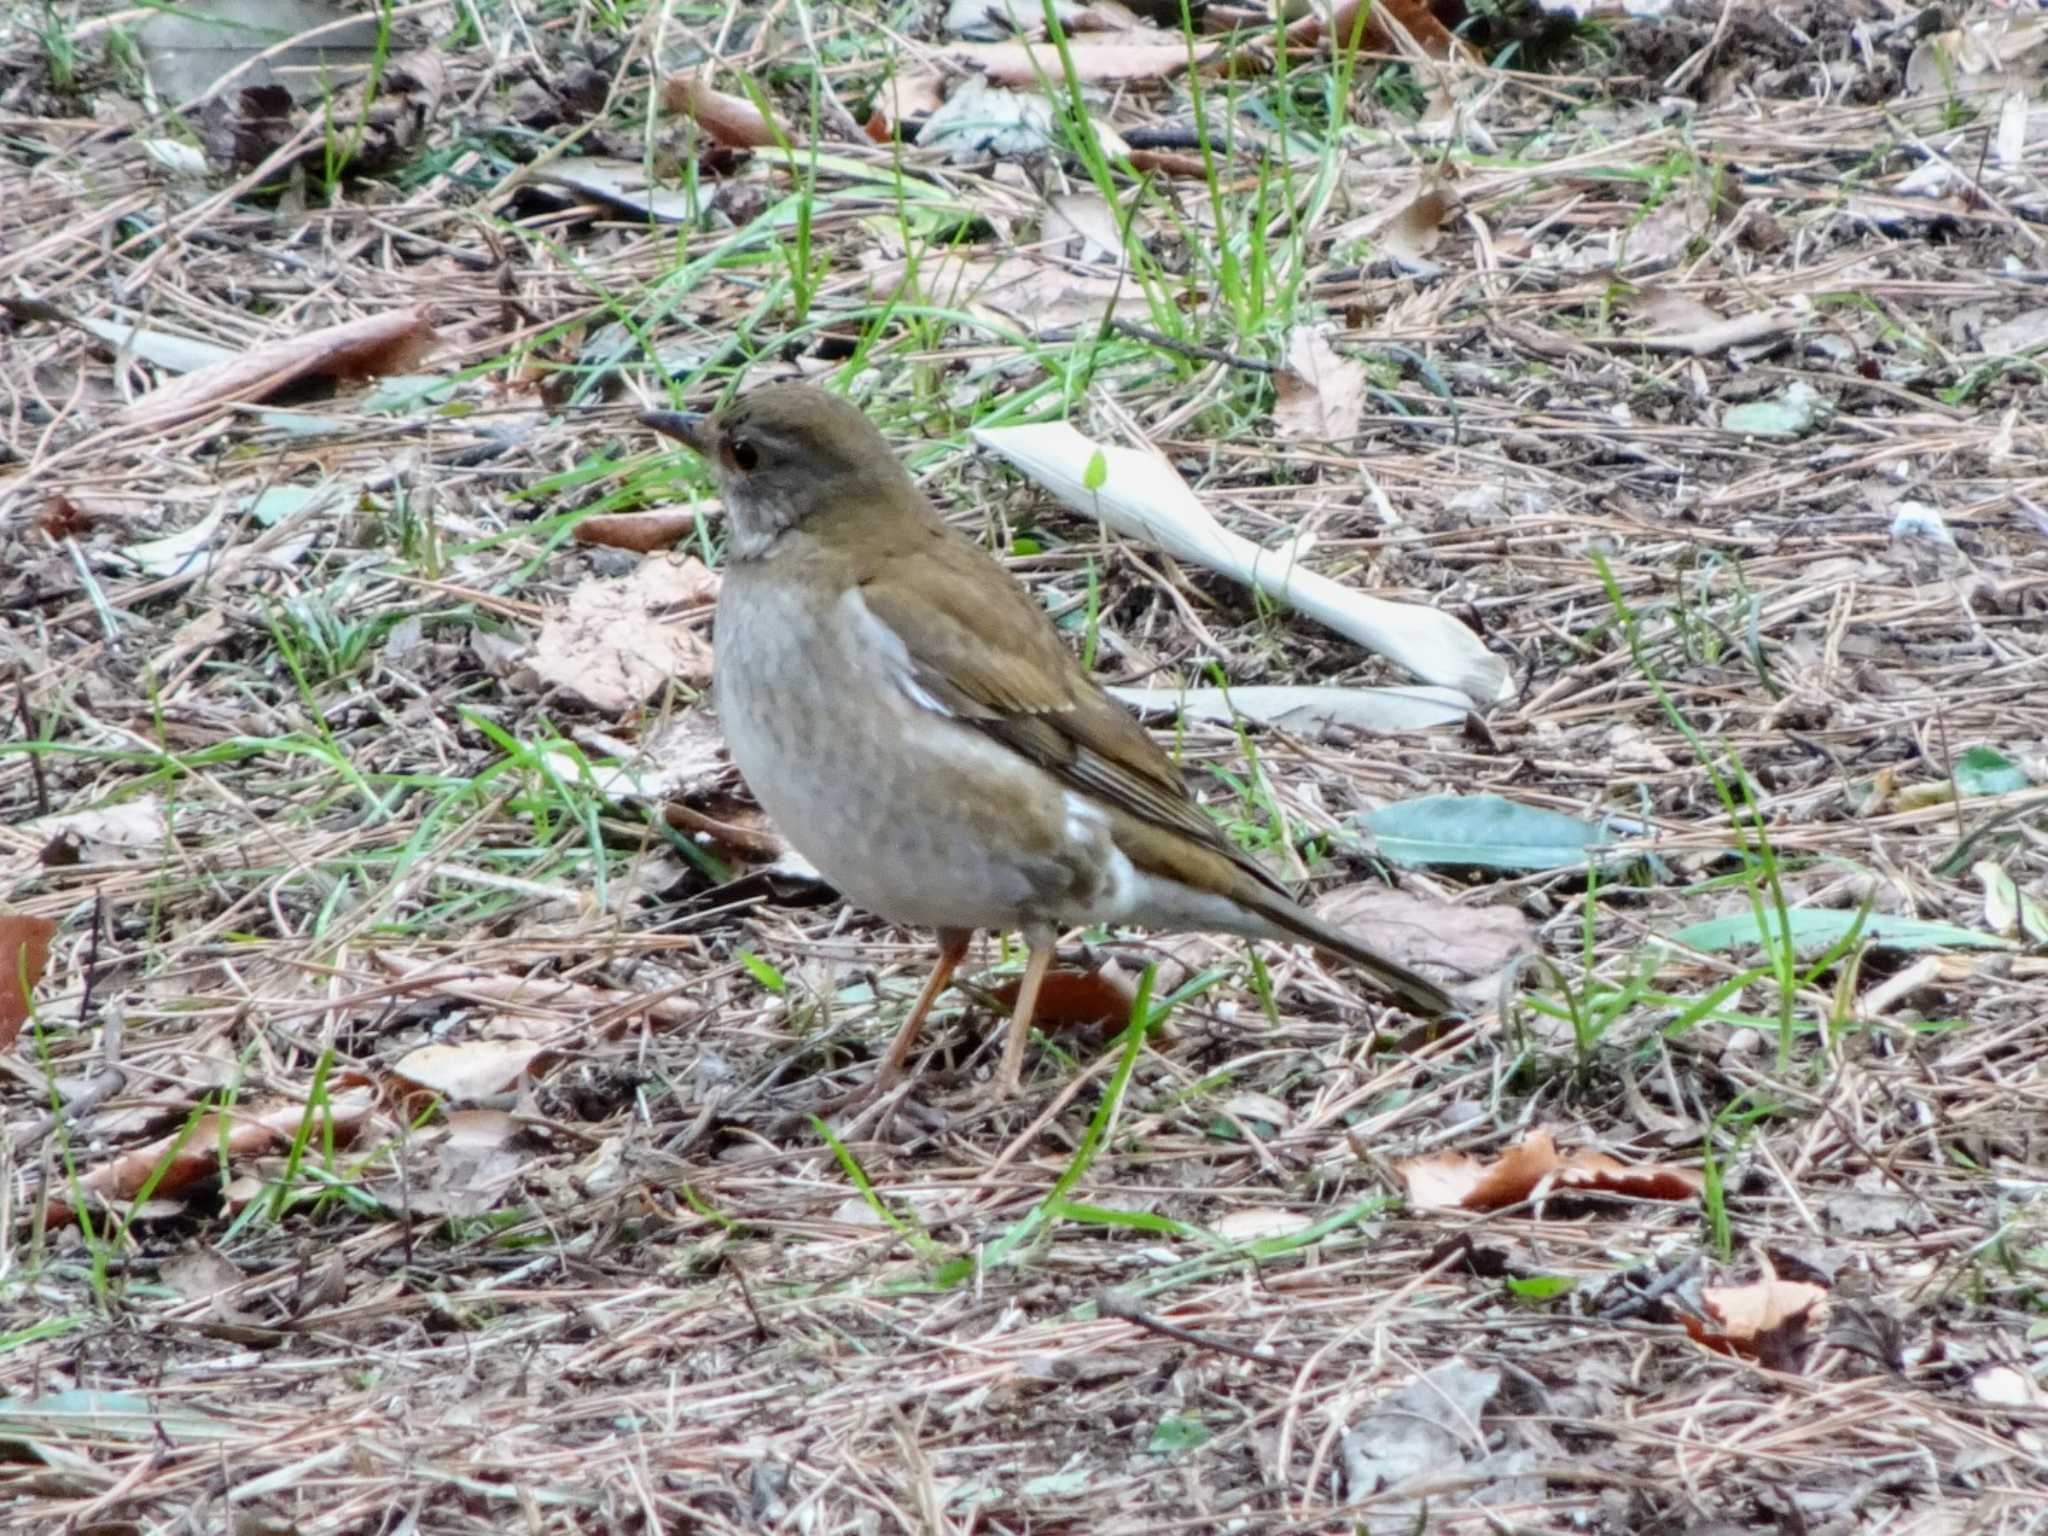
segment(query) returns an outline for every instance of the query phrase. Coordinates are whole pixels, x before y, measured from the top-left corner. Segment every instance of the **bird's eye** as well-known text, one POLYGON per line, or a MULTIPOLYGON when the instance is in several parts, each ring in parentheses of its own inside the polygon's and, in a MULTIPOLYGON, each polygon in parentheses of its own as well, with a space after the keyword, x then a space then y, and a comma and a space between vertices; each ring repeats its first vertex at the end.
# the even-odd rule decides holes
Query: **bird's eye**
POLYGON ((728 451, 733 465, 742 472, 750 472, 756 468, 759 457, 757 449, 751 444, 743 440, 734 439, 730 444, 728 451))

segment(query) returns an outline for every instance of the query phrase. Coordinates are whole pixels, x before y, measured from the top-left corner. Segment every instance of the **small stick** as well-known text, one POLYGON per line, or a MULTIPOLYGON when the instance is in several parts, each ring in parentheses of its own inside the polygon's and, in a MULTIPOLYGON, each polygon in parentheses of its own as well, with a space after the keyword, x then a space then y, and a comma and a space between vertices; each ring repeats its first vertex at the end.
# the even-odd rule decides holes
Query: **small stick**
POLYGON ((1128 1321, 1142 1328, 1202 1349, 1223 1353, 1264 1365, 1294 1366, 1299 1363, 1284 1356, 1191 1331, 1165 1321, 1141 1310, 1133 1297, 1118 1288, 1102 1292, 1096 1302, 1098 1314, 1128 1321))

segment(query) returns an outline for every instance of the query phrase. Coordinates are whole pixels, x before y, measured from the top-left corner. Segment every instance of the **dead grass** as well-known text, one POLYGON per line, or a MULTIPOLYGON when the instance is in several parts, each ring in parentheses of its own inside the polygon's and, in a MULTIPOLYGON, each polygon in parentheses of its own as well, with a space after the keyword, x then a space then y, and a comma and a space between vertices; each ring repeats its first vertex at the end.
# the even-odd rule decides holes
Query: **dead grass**
MULTIPOLYGON (((1217 187, 1155 179, 1140 200, 1158 270, 1216 299, 1165 344, 871 296, 861 256, 895 242, 1028 247, 1038 206, 1077 157, 901 158, 931 221, 882 180, 820 170, 808 225, 763 223, 792 185, 782 156, 706 154, 686 235, 545 190, 531 162, 563 144, 687 166, 702 146, 646 109, 647 65, 721 57, 798 123, 818 77, 858 110, 889 60, 933 45, 933 6, 627 13, 417 6, 400 40, 448 34, 446 95, 404 162, 375 181, 163 171, 107 25, 85 30, 67 91, 32 20, 0 24, 0 369, 8 420, 0 518, 0 905, 63 923, 32 1033, 0 1065, 8 1134, 0 1241, 0 1528, 19 1530, 583 1531, 2014 1531, 2045 1528, 2048 970, 2038 950, 1856 951, 1782 996, 1765 981, 1701 1004, 1749 953, 1659 953, 1650 941, 1747 906, 1763 869, 1785 904, 1986 925, 1983 861, 2048 903, 2048 525, 2038 343, 1998 342, 2044 306, 2042 139, 1995 163, 1996 106, 1900 103, 1910 17, 1851 7, 1711 8, 1497 77, 1471 106, 1433 276, 1391 268, 1358 231, 1409 199, 1443 154, 1387 105, 1421 101, 1406 70, 1359 65, 1341 154, 1310 132, 1331 65, 1234 88, 1297 135, 1246 134, 1217 187), (1627 876, 1404 874, 1406 890, 1526 914, 1552 964, 1468 1030, 1402 1040, 1315 959, 1178 938, 1091 943, 1174 984, 1211 963, 1228 967, 1120 1077, 1116 1042, 1061 1036, 1009 1107, 963 1109, 993 1018, 956 993, 894 1124, 834 1151, 802 1111, 869 1072, 929 952, 760 864, 761 834, 688 688, 620 717, 541 685, 525 661, 547 612, 629 559, 568 541, 575 520, 689 494, 628 413, 665 395, 643 341, 691 393, 861 354, 857 388, 949 504, 1080 626, 1093 598, 1106 677, 1398 682, 1346 643, 1142 549, 1109 545, 964 447, 969 424, 1128 410, 1240 533, 1266 543, 1315 525, 1318 570, 1464 616, 1513 667, 1520 698, 1470 726, 1397 740, 1256 738, 1286 827, 1208 773, 1246 771, 1235 734, 1190 725, 1184 755, 1220 811, 1333 886, 1374 878, 1361 845, 1329 837, 1370 806, 1455 790, 1625 823, 1627 876), (453 397, 370 409, 366 385, 138 432, 115 416, 160 375, 74 322, 127 321, 236 349, 410 307, 432 315, 453 397), (1725 1193, 1708 1207, 1560 1196, 1471 1217, 1403 1210, 1387 1160, 1443 1147, 1494 1153, 1537 1126, 1641 1162, 1711 1160, 1725 1193), (43 1222, 44 1200, 214 1107, 308 1099, 311 1129, 192 1186, 88 1207, 90 1229, 43 1222), (1269 363, 1321 307, 1367 367, 1362 456, 1275 438, 1269 363), (1831 1292, 1826 1319, 1765 1364, 1699 1349, 1678 1323, 1705 1281, 1753 1278, 1764 1259, 1831 1292), (1399 1492, 1371 1491, 1388 1394, 1456 1360, 1499 1374, 1491 1397, 1399 1492), (531 1046, 526 1083, 451 1116, 394 1070, 419 1046, 531 1046), (1223 228, 1262 219, 1302 281, 1234 298, 1208 250, 1223 228), (584 777, 649 742, 698 842, 584 777), (1722 413, 1808 383, 1831 409, 1796 439, 1730 433, 1722 413), (1531 1001, 1612 998, 1658 952, 1655 986, 1582 1041, 1531 1001), (1984 744, 2032 774, 1998 800, 1944 798, 1961 753, 1984 744), (220 531, 183 569, 120 554, 219 510, 220 531), (320 1107, 368 1085, 379 1103, 351 1144, 325 1144, 320 1107), (1682 339, 1755 315, 1781 316, 1735 347, 1682 339), (1732 817, 1707 768, 1746 775, 1755 805, 1732 817), (1291 154, 1290 214, 1259 200, 1291 154)), ((1098 113, 1126 136, 1190 122, 1185 81, 1120 88, 1098 113)), ((886 169, 892 152, 827 138, 841 162, 886 169)))

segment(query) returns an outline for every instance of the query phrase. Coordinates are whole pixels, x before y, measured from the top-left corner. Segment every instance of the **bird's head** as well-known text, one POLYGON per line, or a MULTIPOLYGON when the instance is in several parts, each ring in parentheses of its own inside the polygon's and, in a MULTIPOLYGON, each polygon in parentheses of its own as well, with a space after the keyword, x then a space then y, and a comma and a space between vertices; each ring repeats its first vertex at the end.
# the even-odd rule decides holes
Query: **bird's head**
POLYGON ((711 415, 650 410, 639 418, 645 424, 685 444, 707 461, 725 503, 733 559, 760 559, 789 529, 806 528, 816 533, 825 521, 838 528, 892 517, 921 507, 921 497, 881 433, 856 405, 806 383, 776 383, 753 390, 711 415))

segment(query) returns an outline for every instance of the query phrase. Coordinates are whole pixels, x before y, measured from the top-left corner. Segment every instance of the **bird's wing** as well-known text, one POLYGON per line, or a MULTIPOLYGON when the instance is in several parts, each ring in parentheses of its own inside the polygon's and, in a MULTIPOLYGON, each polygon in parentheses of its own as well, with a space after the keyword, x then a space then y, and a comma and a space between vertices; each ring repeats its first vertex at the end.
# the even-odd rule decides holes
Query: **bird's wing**
POLYGON ((855 587, 864 609, 901 648, 902 685, 916 701, 968 724, 1048 770, 1064 783, 1147 823, 1185 835, 1226 856, 1270 890, 1285 892, 1264 869, 1234 845, 1192 799, 1177 768, 1133 716, 1103 693, 1066 649, 1047 615, 1013 581, 988 582, 986 553, 948 533, 931 539, 913 554, 874 563, 855 587))

